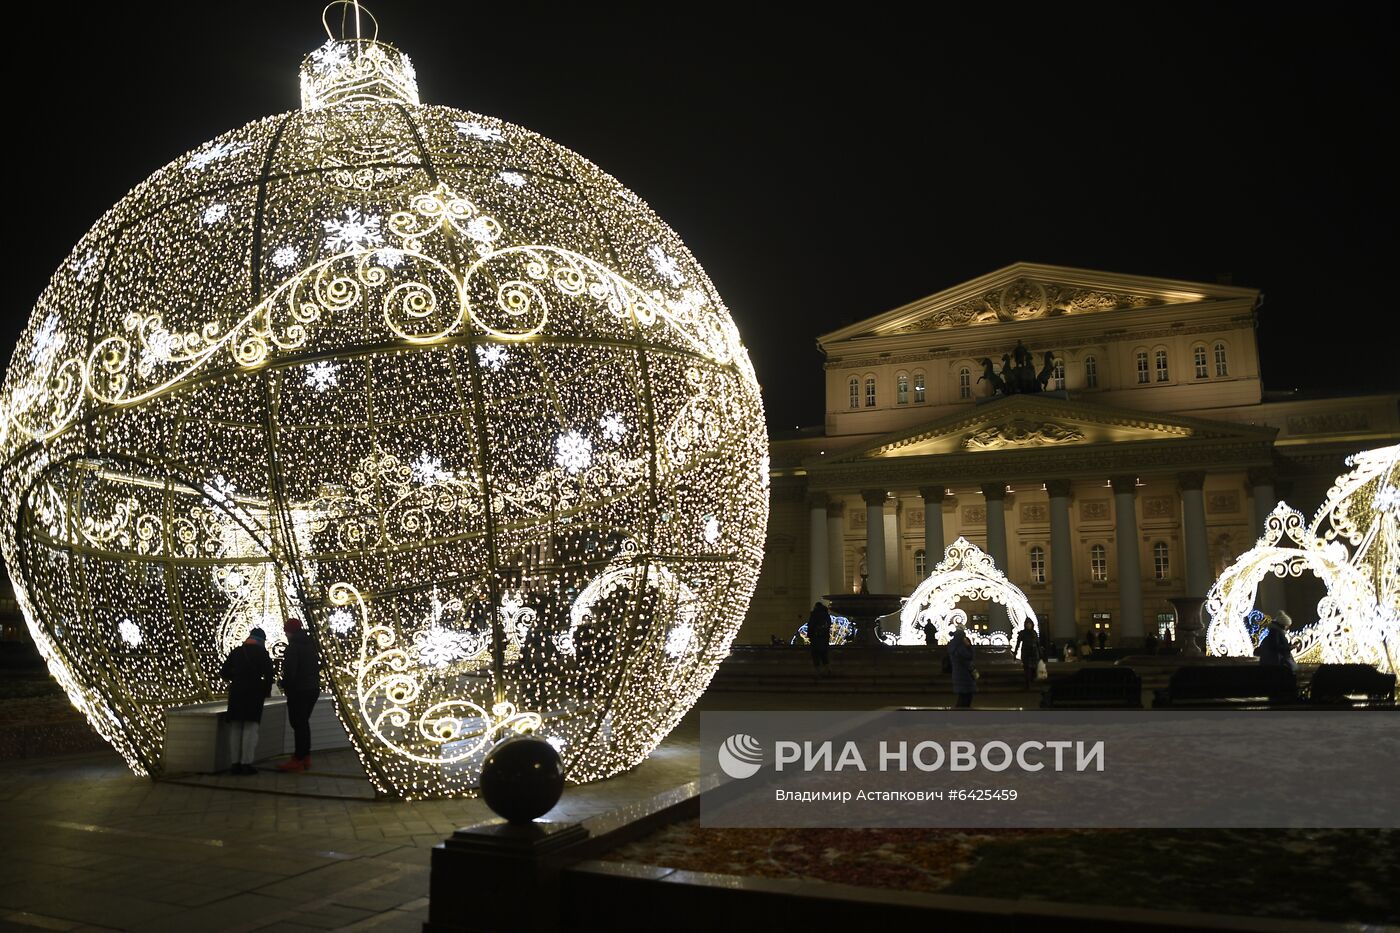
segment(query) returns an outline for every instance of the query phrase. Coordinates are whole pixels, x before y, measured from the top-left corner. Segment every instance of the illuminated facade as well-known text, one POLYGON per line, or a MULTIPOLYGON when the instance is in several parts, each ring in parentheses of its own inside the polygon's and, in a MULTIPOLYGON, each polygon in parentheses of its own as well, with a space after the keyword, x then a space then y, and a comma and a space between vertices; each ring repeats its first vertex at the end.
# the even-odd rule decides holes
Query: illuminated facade
POLYGON ((257 121, 202 145, 159 170, 107 213, 76 246, 38 302, 6 376, 0 403, 0 479, 7 508, 0 543, 33 639, 71 699, 137 772, 158 772, 166 709, 221 695, 220 660, 257 623, 277 655, 288 615, 306 618, 323 649, 336 709, 372 779, 383 791, 413 797, 469 791, 492 738, 508 731, 537 731, 560 749, 571 779, 596 779, 635 765, 665 736, 705 687, 743 619, 758 571, 767 512, 768 457, 758 385, 736 329, 713 285, 678 237, 636 196, 584 158, 514 124, 419 101, 413 64, 391 45, 360 38, 329 40, 301 65, 302 110, 257 121))
MULTIPOLYGON (((826 417, 823 427, 774 439, 771 446, 774 482, 765 564, 742 640, 758 644, 785 630, 823 593, 858 588, 865 572, 872 592, 911 593, 959 536, 979 545, 1026 595, 1040 623, 1054 638, 1069 639, 1104 630, 1113 645, 1131 645, 1170 624, 1170 596, 1205 595, 1212 582, 1261 536, 1266 518, 1282 498, 1311 516, 1350 454, 1400 440, 1400 394, 1309 400, 1263 390, 1255 333, 1259 292, 1249 289, 1020 263, 818 338, 826 361, 826 417), (1047 383, 1044 392, 995 397, 984 375, 988 359, 997 373, 1019 342, 1030 350, 1047 383)), ((1308 573, 1293 579, 1264 578, 1257 602, 1270 611, 1284 607, 1301 623, 1322 596, 1322 583, 1308 573)), ((967 603, 975 629, 1007 627, 993 603, 967 603)))

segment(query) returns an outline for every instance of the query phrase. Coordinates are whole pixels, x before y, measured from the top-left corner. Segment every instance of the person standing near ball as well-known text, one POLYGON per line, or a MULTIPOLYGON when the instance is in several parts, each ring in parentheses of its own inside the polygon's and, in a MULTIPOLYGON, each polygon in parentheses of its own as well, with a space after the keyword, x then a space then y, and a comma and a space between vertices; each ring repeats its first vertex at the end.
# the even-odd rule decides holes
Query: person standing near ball
POLYGON ((253 775, 258 771, 252 764, 255 757, 260 723, 265 699, 270 693, 275 677, 271 660, 265 648, 266 634, 262 628, 254 626, 243 644, 233 649, 222 666, 220 676, 230 682, 228 703, 224 718, 228 726, 229 772, 234 775, 253 775))
POLYGON ((287 619, 285 625, 288 641, 283 661, 282 689, 287 699, 287 715, 294 734, 295 750, 292 758, 277 767, 282 772, 301 772, 311 767, 310 746, 311 742, 309 720, 320 693, 319 670, 319 655, 315 643, 305 630, 300 619, 293 617, 287 619))

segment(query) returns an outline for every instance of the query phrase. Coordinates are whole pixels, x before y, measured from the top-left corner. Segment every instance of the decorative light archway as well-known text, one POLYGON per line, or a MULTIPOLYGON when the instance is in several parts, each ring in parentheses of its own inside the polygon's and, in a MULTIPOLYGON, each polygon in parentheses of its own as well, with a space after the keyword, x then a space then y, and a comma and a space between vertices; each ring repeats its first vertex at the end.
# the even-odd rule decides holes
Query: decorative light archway
POLYGON ((1270 574, 1283 579, 1313 572, 1328 590, 1316 606, 1317 620, 1304 622, 1290 633, 1298 660, 1326 663, 1366 663, 1385 671, 1395 671, 1400 657, 1400 489, 1396 489, 1400 445, 1359 453, 1346 461, 1353 469, 1336 480, 1310 526, 1305 526, 1302 514, 1280 501, 1266 520, 1264 535, 1217 579, 1206 596, 1205 612, 1209 619, 1205 645, 1210 655, 1250 656, 1257 645, 1248 623, 1259 583, 1270 574))
POLYGON ((322 649, 337 712, 374 783, 384 792, 415 797, 471 792, 485 745, 502 731, 536 731, 557 745, 571 780, 603 778, 639 763, 689 709, 729 650, 757 581, 768 513, 768 447, 758 383, 735 324, 711 281, 681 240, 639 197, 582 156, 501 119, 420 103, 413 63, 377 36, 330 38, 301 63, 302 109, 246 124, 169 163, 111 209, 80 241, 41 295, 0 388, 0 545, 35 643, 70 698, 138 773, 159 772, 166 709, 219 697, 221 659, 257 623, 277 642, 288 615, 303 618, 322 649))
MULTIPOLYGON (((925 640, 921 628, 932 624, 938 643, 946 643, 955 626, 967 624, 967 614, 956 605, 962 600, 997 602, 1006 608, 1015 633, 1028 619, 1038 633, 1038 620, 1024 593, 1007 579, 1003 572, 997 568, 991 556, 962 536, 945 549, 944 559, 937 564, 928 578, 918 585, 901 610, 898 644, 923 644, 925 640)), ((986 635, 968 630, 968 637, 973 643, 1003 645, 1010 643, 1006 633, 990 633, 986 635)))

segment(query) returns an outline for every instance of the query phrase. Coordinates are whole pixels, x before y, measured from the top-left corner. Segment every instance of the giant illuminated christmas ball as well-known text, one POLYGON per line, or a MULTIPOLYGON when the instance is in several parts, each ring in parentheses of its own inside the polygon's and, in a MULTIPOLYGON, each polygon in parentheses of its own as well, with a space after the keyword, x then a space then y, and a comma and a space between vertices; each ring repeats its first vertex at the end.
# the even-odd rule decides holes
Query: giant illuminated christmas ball
POLYGON ((302 109, 251 123, 183 154, 138 186, 83 237, 40 298, 5 377, 0 441, 4 555, 35 641, 73 702, 138 772, 159 773, 166 709, 220 697, 220 661, 257 624, 280 654, 284 618, 303 617, 319 642, 338 714, 376 785, 412 797, 471 790, 487 750, 505 734, 536 733, 561 751, 570 780, 599 779, 641 762, 695 701, 728 651, 756 583, 767 517, 767 450, 758 383, 733 321, 705 273, 678 237, 635 195, 579 154, 496 118, 420 103, 408 56, 371 38, 329 40, 301 64, 302 109))

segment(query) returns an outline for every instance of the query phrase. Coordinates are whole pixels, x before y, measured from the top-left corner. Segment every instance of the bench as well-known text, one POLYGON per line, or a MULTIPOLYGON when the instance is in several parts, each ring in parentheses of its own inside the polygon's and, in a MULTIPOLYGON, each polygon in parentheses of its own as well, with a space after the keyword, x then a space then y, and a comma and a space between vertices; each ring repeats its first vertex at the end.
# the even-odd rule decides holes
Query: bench
MULTIPOLYGON (((216 773, 229 768, 226 731, 228 726, 220 719, 228 704, 221 700, 168 709, 165 713, 165 740, 162 753, 162 774, 167 775, 186 773, 216 773)), ((277 695, 266 699, 261 720, 255 761, 290 754, 294 751, 294 735, 287 720, 285 696, 277 695)), ((312 752, 350 747, 348 736, 335 714, 334 702, 330 694, 322 693, 310 717, 312 752)))
POLYGON ((1244 664, 1187 666, 1178 669, 1171 677, 1167 688, 1154 691, 1153 708, 1176 707, 1255 707, 1298 703, 1297 681, 1292 670, 1282 666, 1242 663, 1244 664))
POLYGON ((1142 708, 1142 680, 1133 669, 1124 667, 1100 668, 1085 668, 1069 676, 1052 680, 1041 696, 1040 708, 1142 708))
POLYGON ((1396 675, 1382 673, 1370 665, 1350 663, 1346 664, 1322 664, 1316 670, 1309 685, 1308 700, 1309 704, 1330 706, 1345 705, 1370 706, 1380 704, 1393 704, 1396 690, 1396 675))

